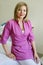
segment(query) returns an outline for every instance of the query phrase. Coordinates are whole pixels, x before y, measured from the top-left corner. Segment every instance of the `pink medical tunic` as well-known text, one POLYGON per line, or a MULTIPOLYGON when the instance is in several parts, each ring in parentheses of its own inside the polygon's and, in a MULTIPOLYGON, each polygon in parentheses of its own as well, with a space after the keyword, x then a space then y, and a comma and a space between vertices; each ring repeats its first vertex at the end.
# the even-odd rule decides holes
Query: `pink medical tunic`
POLYGON ((15 55, 17 60, 24 60, 29 59, 33 59, 33 52, 32 48, 31 44, 32 46, 32 41, 34 41, 34 36, 32 30, 32 26, 30 20, 27 21, 29 22, 23 21, 24 31, 24 33, 22 33, 22 31, 18 23, 18 21, 16 21, 13 19, 12 19, 8 21, 7 22, 4 28, 2 35, 2 39, 1 40, 2 44, 6 44, 7 41, 10 35, 12 43, 11 50, 11 52, 15 55))

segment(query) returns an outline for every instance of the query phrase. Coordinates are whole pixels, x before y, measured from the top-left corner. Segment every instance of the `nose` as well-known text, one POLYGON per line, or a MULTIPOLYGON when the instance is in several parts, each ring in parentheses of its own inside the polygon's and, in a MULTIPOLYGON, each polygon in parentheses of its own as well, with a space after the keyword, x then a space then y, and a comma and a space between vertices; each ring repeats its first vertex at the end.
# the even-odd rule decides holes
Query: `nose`
POLYGON ((21 10, 21 14, 23 11, 24 10, 21 10))
POLYGON ((22 16, 23 12, 21 9, 21 14, 22 16))

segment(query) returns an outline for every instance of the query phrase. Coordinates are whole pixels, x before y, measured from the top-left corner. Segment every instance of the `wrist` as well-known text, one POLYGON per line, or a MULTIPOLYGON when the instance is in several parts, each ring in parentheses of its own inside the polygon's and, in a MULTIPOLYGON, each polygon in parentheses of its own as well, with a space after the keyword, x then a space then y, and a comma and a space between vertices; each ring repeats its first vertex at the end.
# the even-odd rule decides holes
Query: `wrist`
POLYGON ((11 53, 10 52, 6 52, 6 54, 8 57, 11 53))

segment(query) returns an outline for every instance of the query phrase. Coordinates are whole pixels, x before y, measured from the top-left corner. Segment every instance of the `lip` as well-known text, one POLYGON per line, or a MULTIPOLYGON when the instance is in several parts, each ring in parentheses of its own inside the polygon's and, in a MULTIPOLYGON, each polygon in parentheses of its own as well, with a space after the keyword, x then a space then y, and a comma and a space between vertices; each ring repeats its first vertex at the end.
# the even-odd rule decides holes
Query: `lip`
POLYGON ((19 16, 24 16, 22 14, 19 16))
POLYGON ((25 16, 21 14, 20 16, 25 16))

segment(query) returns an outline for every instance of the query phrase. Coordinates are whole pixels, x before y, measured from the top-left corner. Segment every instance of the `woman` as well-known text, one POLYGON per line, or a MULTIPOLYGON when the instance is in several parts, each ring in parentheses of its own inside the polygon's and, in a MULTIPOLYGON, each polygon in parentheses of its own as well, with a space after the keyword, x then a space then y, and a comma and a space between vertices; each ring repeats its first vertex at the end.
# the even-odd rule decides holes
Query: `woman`
POLYGON ((34 40, 34 36, 32 30, 32 26, 30 20, 27 21, 25 20, 27 16, 28 12, 28 8, 27 4, 23 2, 19 2, 16 6, 14 12, 14 19, 9 20, 6 24, 3 31, 1 41, 2 41, 2 45, 5 51, 6 55, 10 58, 17 60, 20 65, 40 65, 39 60, 39 58, 37 54, 34 40), (10 36, 12 41, 11 52, 9 52, 7 47, 6 42, 9 37, 10 36), (35 63, 35 61, 36 61, 36 62, 35 63))

